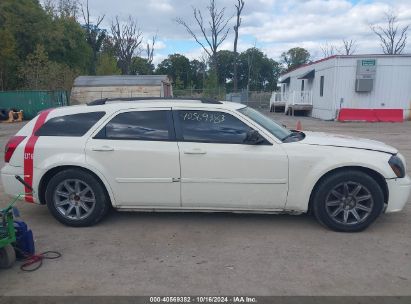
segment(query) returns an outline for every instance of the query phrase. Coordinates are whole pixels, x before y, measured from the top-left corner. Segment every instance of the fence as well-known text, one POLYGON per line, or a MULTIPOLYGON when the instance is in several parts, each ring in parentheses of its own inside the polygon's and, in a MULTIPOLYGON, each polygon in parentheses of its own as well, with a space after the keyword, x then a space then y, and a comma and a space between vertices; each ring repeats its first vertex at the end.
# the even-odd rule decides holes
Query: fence
POLYGON ((24 115, 24 119, 31 119, 35 117, 39 112, 46 109, 51 108, 59 107, 68 105, 68 97, 66 91, 61 90, 59 91, 6 91, 0 92, 0 109, 4 109, 7 110, 11 109, 22 110, 24 115))
POLYGON ((180 90, 176 89, 173 89, 173 95, 174 97, 183 98, 201 98, 206 97, 220 99, 220 100, 225 99, 226 93, 225 89, 220 87, 219 88, 211 89, 184 89, 180 90))

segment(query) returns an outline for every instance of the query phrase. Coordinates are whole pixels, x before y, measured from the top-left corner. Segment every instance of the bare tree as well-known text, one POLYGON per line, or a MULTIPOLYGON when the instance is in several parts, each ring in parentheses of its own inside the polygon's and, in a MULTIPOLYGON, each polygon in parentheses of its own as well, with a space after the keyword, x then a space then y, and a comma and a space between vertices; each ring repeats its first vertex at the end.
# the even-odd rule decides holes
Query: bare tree
POLYGON ((150 64, 152 64, 154 55, 155 45, 155 44, 157 40, 157 33, 151 38, 153 39, 149 42, 147 42, 147 46, 146 50, 147 54, 147 62, 150 64))
POLYGON ((201 69, 202 75, 202 87, 205 88, 206 74, 207 67, 209 59, 209 58, 208 54, 203 51, 199 59, 202 65, 202 71, 201 69))
POLYGON ((386 26, 384 27, 377 25, 370 25, 371 30, 379 37, 381 46, 384 54, 401 54, 405 48, 407 41, 407 33, 409 28, 409 24, 399 29, 398 16, 393 13, 394 12, 390 12, 385 14, 386 26))
POLYGON ((231 18, 232 17, 227 18, 225 15, 225 7, 221 9, 217 8, 214 0, 210 0, 209 4, 207 7, 209 16, 208 27, 204 24, 204 21, 201 10, 193 7, 193 14, 197 24, 206 43, 203 43, 201 38, 196 34, 194 29, 189 26, 182 18, 176 18, 175 21, 179 24, 184 26, 187 31, 204 50, 212 61, 213 66, 216 72, 218 67, 217 58, 218 47, 224 42, 230 30, 227 26, 231 18))
POLYGON ((42 5, 47 14, 49 14, 51 16, 55 16, 56 12, 56 5, 54 1, 55 0, 44 0, 42 5))
POLYGON ((85 29, 87 42, 92 49, 93 59, 91 67, 91 74, 95 75, 96 73, 97 55, 99 52, 106 37, 106 30, 100 29, 100 25, 104 19, 105 15, 97 17, 96 23, 92 23, 90 19, 90 13, 88 0, 86 2, 86 6, 81 5, 81 10, 84 22, 83 28, 85 29))
POLYGON ((233 86, 234 92, 237 92, 238 88, 238 53, 237 48, 239 32, 239 29, 241 25, 242 20, 241 18, 241 14, 245 4, 244 0, 237 0, 237 4, 235 5, 236 9, 236 23, 234 27, 235 36, 234 41, 234 56, 233 77, 233 86))
POLYGON ((44 10, 50 15, 54 17, 69 18, 77 19, 80 3, 79 5, 79 0, 44 0, 42 5, 43 5, 44 10))
POLYGON ((71 18, 76 19, 78 14, 79 6, 79 1, 77 0, 59 0, 57 6, 60 17, 67 18, 71 18))
POLYGON ((339 50, 339 54, 340 53, 344 55, 352 55, 356 52, 357 46, 357 44, 356 40, 351 39, 349 40, 343 39, 342 43, 343 41, 342 49, 339 50))
POLYGON ((130 15, 128 21, 121 26, 118 17, 116 17, 111 26, 111 31, 114 44, 115 51, 119 62, 119 66, 122 71, 122 75, 128 75, 130 72, 130 68, 132 61, 133 55, 141 53, 141 48, 140 48, 143 39, 143 35, 140 29, 138 28, 137 23, 130 15))
POLYGON ((320 47, 321 51, 322 51, 323 55, 324 58, 332 56, 336 54, 337 53, 337 49, 335 45, 331 44, 330 45, 327 41, 325 44, 320 47))

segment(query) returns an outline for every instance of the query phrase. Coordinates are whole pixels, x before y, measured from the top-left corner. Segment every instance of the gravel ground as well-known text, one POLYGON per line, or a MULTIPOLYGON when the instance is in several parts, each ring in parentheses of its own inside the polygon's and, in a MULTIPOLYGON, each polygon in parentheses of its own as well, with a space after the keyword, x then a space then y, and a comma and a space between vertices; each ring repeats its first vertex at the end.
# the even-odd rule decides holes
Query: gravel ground
MULTIPOLYGON (((25 273, 20 271, 18 262, 12 269, 0 271, 0 295, 219 295, 411 295, 411 204, 407 205, 402 213, 382 215, 373 226, 361 233, 349 234, 332 232, 320 226, 310 216, 214 214, 126 213, 112 212, 106 220, 94 227, 77 229, 63 226, 53 219, 46 208, 20 203, 19 208, 24 219, 35 232, 37 251, 58 250, 64 255, 58 260, 46 261, 41 269, 33 273, 25 273)), ((404 154, 409 164, 408 175, 411 167, 411 122, 397 123, 349 123, 327 122, 304 117, 287 117, 282 114, 269 114, 292 129, 300 119, 304 130, 321 131, 359 136, 383 141, 396 147, 404 154)), ((3 165, 3 148, 6 140, 20 128, 21 124, 0 124, 0 165, 3 165)), ((0 205, 5 206, 9 198, 4 194, 0 183, 0 205)))

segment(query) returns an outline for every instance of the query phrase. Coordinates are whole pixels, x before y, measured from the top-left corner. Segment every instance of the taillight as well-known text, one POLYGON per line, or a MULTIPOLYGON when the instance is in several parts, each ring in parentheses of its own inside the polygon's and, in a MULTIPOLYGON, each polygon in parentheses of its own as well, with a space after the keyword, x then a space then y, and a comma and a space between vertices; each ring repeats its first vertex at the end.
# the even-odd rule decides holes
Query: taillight
POLYGON ((14 136, 10 138, 5 147, 5 152, 4 159, 5 163, 8 163, 10 160, 15 150, 18 146, 25 138, 25 136, 14 136))

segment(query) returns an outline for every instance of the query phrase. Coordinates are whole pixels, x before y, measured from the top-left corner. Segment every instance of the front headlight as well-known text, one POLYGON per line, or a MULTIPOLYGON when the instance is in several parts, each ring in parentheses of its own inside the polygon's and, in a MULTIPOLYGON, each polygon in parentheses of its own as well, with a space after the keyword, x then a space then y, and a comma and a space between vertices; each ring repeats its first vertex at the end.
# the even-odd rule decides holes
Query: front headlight
POLYGON ((397 177, 401 178, 405 177, 405 167, 403 162, 399 156, 397 155, 393 155, 388 162, 394 172, 397 177))

